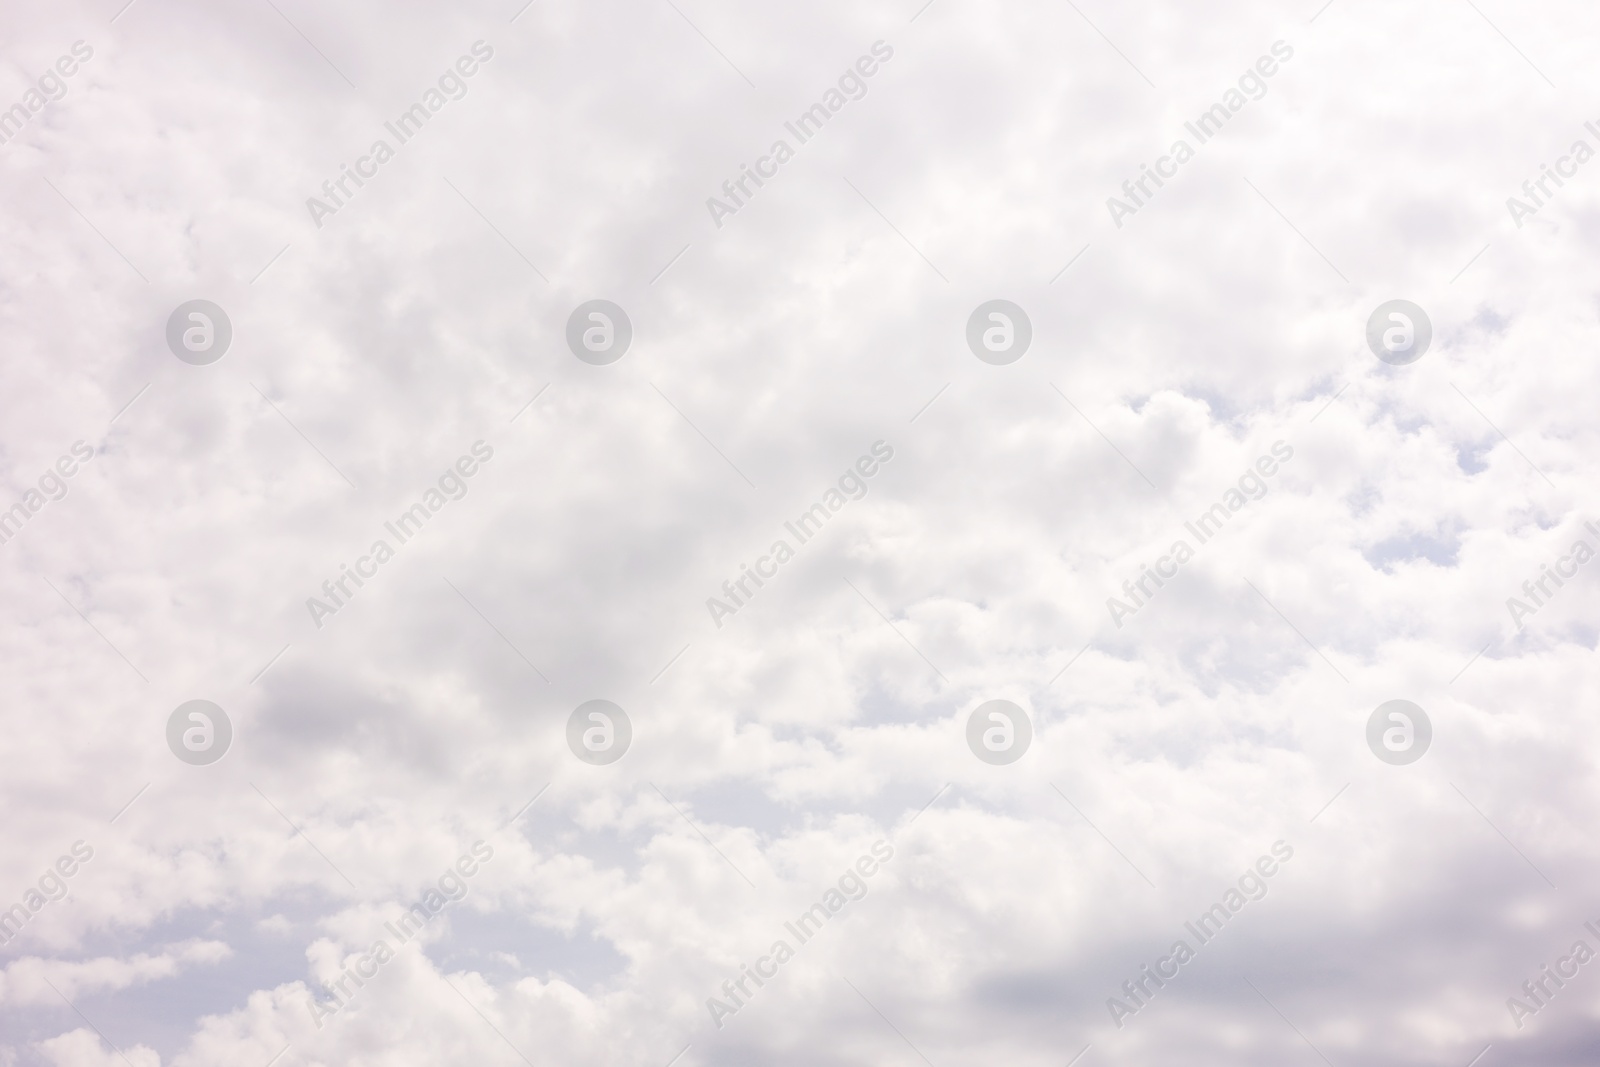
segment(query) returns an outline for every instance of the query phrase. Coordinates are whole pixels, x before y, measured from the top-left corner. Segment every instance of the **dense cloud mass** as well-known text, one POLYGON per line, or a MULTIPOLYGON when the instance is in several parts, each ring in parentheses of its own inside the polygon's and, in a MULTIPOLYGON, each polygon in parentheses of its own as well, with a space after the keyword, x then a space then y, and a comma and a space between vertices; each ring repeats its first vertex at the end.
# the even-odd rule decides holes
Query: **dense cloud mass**
POLYGON ((1584 3, 1177 2, 732 4, 723 0, 474 0, 453 4, 239 0, 0 3, 0 715, 0 1067, 508 1064, 773 1065, 1592 1065, 1600 1056, 1600 913, 1594 844, 1600 489, 1596 484, 1600 252, 1600 13, 1584 3))

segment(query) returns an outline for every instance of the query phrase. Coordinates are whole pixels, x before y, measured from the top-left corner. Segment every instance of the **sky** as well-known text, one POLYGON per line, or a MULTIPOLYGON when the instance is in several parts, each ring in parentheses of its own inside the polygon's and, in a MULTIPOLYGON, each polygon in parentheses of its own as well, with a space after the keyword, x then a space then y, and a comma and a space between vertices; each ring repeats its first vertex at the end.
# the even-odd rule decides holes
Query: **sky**
POLYGON ((1594 836, 1600 495, 1596 488, 1600 104, 1592 4, 1374 0, 740 5, 717 0, 471 0, 445 5, 283 0, 3 1, 0 36, 0 1067, 875 1064, 1578 1067, 1600 1058, 1600 904, 1594 836))

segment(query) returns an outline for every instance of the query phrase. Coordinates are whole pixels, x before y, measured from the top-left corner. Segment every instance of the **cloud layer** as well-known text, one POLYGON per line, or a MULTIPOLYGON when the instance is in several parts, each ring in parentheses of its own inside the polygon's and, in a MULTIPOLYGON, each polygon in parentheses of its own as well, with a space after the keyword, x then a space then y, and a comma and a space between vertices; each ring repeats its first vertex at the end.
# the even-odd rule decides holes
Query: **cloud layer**
POLYGON ((0 1066, 425 1063, 860 1064, 1592 1064, 1600 1044, 1600 904, 1591 898, 1596 615, 1595 399, 1600 175, 1589 49, 1600 23, 1584 5, 1178 4, 756 8, 705 0, 315 6, 295 0, 99 0, 0 13, 0 330, 0 566, 5 845, 0 851, 0 1066), (1368 320, 1396 299, 1422 308, 1432 339, 1413 363, 1378 358, 1368 320), (1372 716, 1395 698, 1423 708, 1432 739, 1413 763, 1386 760, 1417 725, 1372 716), (988 729, 1030 740, 1014 762, 986 761, 968 742, 988 729), (969 718, 993 700, 1019 708, 1026 730, 969 718))

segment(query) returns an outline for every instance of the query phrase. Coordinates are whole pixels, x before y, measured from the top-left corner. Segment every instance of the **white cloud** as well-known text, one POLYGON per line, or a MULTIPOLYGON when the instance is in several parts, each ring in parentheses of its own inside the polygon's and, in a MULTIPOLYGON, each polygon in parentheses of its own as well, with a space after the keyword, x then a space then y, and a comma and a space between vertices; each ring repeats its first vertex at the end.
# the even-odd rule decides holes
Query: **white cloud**
POLYGON ((419 1063, 525 1056, 533 1062, 820 1063, 1081 1061, 1466 1063, 1480 1052, 1556 1065, 1590 1063, 1600 1009, 1587 967, 1517 1030, 1505 1002, 1586 933, 1596 620, 1585 567, 1518 628, 1505 604, 1600 518, 1593 490, 1596 170, 1585 167, 1518 229, 1504 201, 1584 133, 1594 13, 1583 7, 1214 4, 755 8, 707 1, 382 6, 121 1, 6 12, 2 106, 80 39, 95 49, 67 91, 0 149, 1 513, 79 440, 94 456, 0 548, 6 761, 0 907, 22 901, 77 840, 95 852, 0 954, 0 1064, 156 1063, 419 1063), (893 842, 895 860, 720 1030, 705 1004, 877 839, 893 842), (1121 1030, 1105 1002, 1279 839, 1295 859, 1121 1030), (304 203, 480 39, 494 59, 319 230, 304 203), (720 229, 704 203, 880 39, 895 58, 720 229), (1293 60, 1120 229, 1105 204, 1280 39, 1293 60), (879 439, 896 457, 719 630, 705 606, 879 439), (452 903, 318 1030, 310 1004, 479 840, 495 850, 452 903), (1294 457, 1119 628, 1107 606, 1280 440, 1294 457), (306 607, 480 440, 494 456, 318 629, 306 607), (968 713, 999 696, 1030 711, 1034 748, 1009 767, 979 763, 964 745, 968 713), (566 750, 567 715, 601 696, 628 710, 634 745, 618 764, 589 767, 566 750), (1366 750, 1367 715, 1396 696, 1428 710, 1433 748, 1413 766, 1387 766, 1366 750), (975 360, 962 334, 973 307, 1002 297, 1028 310, 1033 348, 1009 367, 975 360), (1412 366, 1380 364, 1364 346, 1367 316, 1397 296, 1427 309, 1433 346, 1412 366), (595 297, 623 305, 635 334, 621 361, 592 367, 565 350, 566 316, 595 297), (234 342, 214 365, 180 363, 165 347, 166 316, 196 296, 226 308, 234 342), (223 706, 235 733, 224 760, 191 767, 166 749, 167 716, 197 697, 223 706))
POLYGON ((36 957, 24 957, 8 964, 0 974, 0 1005, 56 1005, 62 995, 71 1001, 83 994, 122 989, 176 976, 193 966, 219 964, 233 955, 228 946, 220 942, 193 940, 154 955, 142 953, 128 958, 102 957, 77 961, 49 960, 36 957))

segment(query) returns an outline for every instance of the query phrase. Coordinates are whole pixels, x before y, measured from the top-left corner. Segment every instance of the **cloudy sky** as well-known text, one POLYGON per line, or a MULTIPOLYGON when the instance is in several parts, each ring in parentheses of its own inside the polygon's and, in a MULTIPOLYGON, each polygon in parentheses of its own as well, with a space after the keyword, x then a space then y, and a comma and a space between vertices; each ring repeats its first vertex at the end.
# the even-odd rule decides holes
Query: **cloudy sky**
POLYGON ((0 3, 0 758, 0 1067, 543 1064, 1441 1065, 1591 1065, 1600 1055, 1600 915, 1594 833, 1600 499, 1596 486, 1600 100, 1593 5, 1496 0, 967 3, 737 5, 723 0, 473 0, 450 5, 286 0, 0 3))

